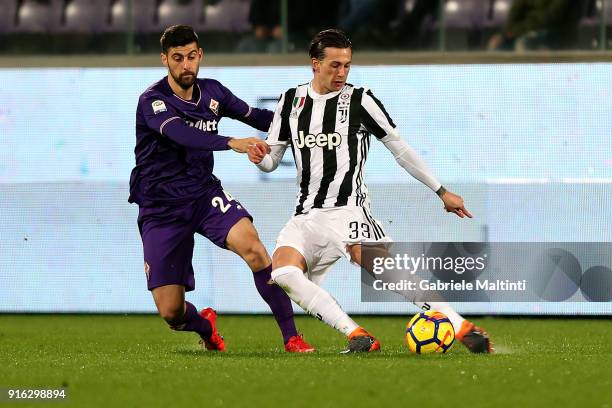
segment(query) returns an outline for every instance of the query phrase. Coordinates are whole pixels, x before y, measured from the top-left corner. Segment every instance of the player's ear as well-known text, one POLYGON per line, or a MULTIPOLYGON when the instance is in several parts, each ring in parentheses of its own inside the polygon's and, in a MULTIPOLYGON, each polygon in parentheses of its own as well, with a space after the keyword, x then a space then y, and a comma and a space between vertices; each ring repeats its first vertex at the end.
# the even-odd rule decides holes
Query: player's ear
POLYGON ((168 67, 168 58, 166 54, 162 52, 160 55, 161 60, 164 66, 167 67, 168 67))
POLYGON ((313 73, 318 72, 319 72, 319 67, 320 65, 318 59, 314 58, 311 58, 311 64, 313 73))
POLYGON ((204 49, 200 48, 198 50, 198 56, 200 60, 203 59, 203 50, 204 49))

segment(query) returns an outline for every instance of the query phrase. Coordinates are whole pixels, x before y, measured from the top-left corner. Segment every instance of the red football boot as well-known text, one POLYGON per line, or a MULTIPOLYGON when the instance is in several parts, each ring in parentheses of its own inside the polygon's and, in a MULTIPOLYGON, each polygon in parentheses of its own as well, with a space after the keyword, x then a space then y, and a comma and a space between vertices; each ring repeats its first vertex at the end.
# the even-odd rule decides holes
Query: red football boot
POLYGON ((204 345, 207 350, 211 350, 223 352, 225 351, 225 345, 223 337, 218 332, 216 327, 216 323, 217 315, 215 310, 211 308, 207 308, 202 310, 199 314, 206 320, 210 323, 212 329, 212 333, 209 339, 201 339, 200 343, 204 345))
POLYGON ((301 335, 297 335, 290 338, 285 345, 285 351, 292 353, 310 353, 316 351, 314 347, 304 341, 303 337, 301 335))

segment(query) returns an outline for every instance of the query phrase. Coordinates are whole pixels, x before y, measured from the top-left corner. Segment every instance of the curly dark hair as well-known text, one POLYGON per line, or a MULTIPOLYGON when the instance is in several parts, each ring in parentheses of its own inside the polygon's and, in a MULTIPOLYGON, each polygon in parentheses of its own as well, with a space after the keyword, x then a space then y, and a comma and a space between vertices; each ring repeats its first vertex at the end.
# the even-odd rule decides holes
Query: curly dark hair
POLYGON ((163 53, 167 54, 169 48, 174 47, 183 46, 195 42, 199 46, 199 40, 197 35, 192 27, 187 25, 174 25, 167 28, 162 35, 160 41, 161 48, 163 53))

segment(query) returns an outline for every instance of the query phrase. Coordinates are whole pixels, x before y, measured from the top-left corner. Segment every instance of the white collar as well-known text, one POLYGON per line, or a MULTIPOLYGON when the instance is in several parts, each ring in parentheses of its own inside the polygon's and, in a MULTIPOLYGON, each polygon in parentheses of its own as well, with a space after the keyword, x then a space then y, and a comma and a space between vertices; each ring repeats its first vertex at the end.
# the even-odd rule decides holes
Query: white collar
POLYGON ((202 92, 200 88, 198 83, 196 82, 195 86, 197 87, 199 94, 198 100, 195 102, 188 100, 182 98, 173 92, 173 95, 182 101, 196 106, 198 105, 202 97, 202 92))
POLYGON ((333 98, 338 95, 343 91, 346 86, 346 83, 340 90, 332 92, 325 94, 320 94, 315 91, 312 85, 312 80, 308 85, 307 89, 308 93, 312 99, 323 99, 325 100, 333 98))

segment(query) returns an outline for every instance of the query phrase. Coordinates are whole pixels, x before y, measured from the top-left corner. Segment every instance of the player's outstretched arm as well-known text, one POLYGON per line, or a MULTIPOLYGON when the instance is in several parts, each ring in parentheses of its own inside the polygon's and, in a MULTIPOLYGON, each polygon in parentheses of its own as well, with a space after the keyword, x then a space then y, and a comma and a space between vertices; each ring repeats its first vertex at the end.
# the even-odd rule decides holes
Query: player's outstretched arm
POLYGON ((362 102, 363 118, 363 123, 368 130, 372 134, 383 143, 386 148, 392 153, 397 163, 416 179, 427 186, 433 191, 437 193, 444 203, 444 207, 448 212, 452 212, 462 218, 467 217, 472 218, 471 214, 465 207, 461 197, 445 189, 418 154, 405 142, 401 138, 393 122, 385 110, 381 102, 375 98, 372 92, 369 90, 363 94, 362 102))
POLYGON ((467 217, 472 218, 472 214, 465 208, 462 197, 445 189, 430 170, 426 164, 412 148, 401 139, 390 138, 386 140, 383 139, 383 143, 387 149, 391 151, 399 165, 415 178, 437 193, 444 203, 444 207, 447 212, 451 212, 462 218, 467 217))
POLYGON ((258 138, 254 137, 249 137, 247 138, 233 138, 228 141, 227 145, 234 151, 238 153, 247 153, 250 146, 261 146, 262 149, 266 149, 267 145, 264 141, 258 138))
POLYGON ((220 99, 221 103, 222 115, 234 119, 238 120, 250 126, 263 132, 268 132, 274 113, 266 109, 262 109, 251 107, 245 102, 236 96, 226 87, 216 80, 208 79, 208 83, 217 87, 219 93, 222 95, 220 99))
POLYGON ((137 114, 148 128, 171 140, 175 143, 187 148, 210 151, 218 151, 227 150, 230 138, 190 126, 182 119, 181 113, 176 110, 172 105, 165 103, 162 96, 154 94, 140 97, 137 114))

